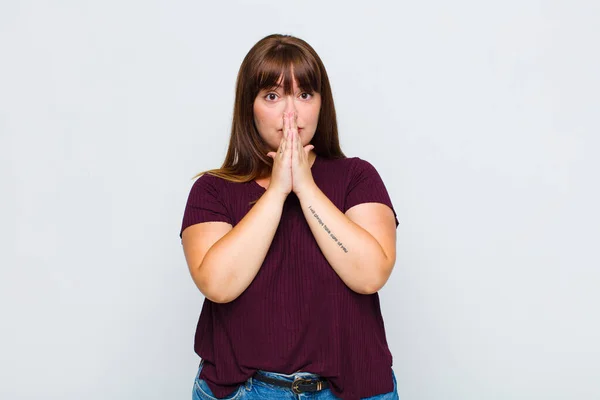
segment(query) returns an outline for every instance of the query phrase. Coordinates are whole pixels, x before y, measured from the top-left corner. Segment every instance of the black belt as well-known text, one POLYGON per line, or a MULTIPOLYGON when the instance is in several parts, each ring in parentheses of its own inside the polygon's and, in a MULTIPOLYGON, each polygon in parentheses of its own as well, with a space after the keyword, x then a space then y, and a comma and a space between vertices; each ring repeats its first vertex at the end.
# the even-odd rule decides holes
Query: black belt
POLYGON ((327 380, 323 379, 315 380, 317 379, 308 379, 300 377, 296 377, 293 382, 278 379, 269 377, 257 372, 253 377, 253 379, 272 384, 281 387, 291 389, 294 393, 298 394, 308 392, 316 392, 329 387, 327 380))

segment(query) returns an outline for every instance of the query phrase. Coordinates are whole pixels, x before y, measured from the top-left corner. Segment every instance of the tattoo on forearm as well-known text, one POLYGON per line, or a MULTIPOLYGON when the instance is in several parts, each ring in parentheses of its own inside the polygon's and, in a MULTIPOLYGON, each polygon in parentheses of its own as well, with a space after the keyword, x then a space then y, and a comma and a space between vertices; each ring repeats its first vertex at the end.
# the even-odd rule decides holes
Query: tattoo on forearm
POLYGON ((319 224, 329 235, 345 253, 349 253, 346 247, 338 239, 324 223, 319 216, 311 206, 307 206, 319 224))

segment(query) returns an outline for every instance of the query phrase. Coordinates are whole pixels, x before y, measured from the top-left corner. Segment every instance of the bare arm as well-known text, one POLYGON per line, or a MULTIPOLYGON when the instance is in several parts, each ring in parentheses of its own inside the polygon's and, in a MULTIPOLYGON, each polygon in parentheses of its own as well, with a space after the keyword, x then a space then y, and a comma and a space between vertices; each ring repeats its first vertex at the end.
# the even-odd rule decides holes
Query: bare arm
POLYGON ((234 227, 230 224, 222 222, 207 222, 193 225, 185 229, 182 235, 182 242, 187 263, 194 282, 206 298, 218 303, 225 303, 235 300, 250 284, 258 272, 270 247, 281 218, 285 196, 276 192, 267 190, 238 224, 234 227))
POLYGON ((357 293, 370 294, 377 292, 383 286, 390 276, 396 257, 395 247, 396 243, 396 232, 393 212, 387 205, 376 203, 366 203, 357 205, 348 210, 346 214, 342 213, 316 185, 298 196, 302 209, 311 230, 322 252, 332 267, 348 287, 357 293))

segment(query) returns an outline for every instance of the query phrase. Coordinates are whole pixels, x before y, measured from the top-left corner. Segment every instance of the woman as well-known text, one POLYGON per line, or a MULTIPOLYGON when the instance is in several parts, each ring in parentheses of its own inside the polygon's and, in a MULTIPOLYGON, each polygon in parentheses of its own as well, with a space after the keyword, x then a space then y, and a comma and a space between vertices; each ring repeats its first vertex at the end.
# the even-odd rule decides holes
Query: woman
POLYGON ((189 194, 180 234, 187 263, 193 280, 205 297, 196 332, 194 349, 201 359, 193 390, 195 399, 278 399, 308 396, 321 399, 397 399, 396 384, 377 292, 387 281, 394 265, 397 219, 387 191, 378 173, 371 164, 357 157, 347 158, 340 149, 332 93, 324 66, 317 54, 306 42, 288 35, 269 35, 255 44, 243 61, 238 74, 232 129, 228 152, 221 168, 200 173, 189 194))

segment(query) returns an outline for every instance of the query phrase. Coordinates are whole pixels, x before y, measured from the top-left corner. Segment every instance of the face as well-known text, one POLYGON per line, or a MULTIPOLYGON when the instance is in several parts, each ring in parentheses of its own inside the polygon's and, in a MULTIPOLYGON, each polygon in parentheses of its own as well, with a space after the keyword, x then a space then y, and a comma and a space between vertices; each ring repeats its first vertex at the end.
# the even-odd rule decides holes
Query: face
POLYGON ((279 81, 280 87, 273 90, 261 90, 255 99, 253 107, 254 117, 255 124, 261 137, 267 144, 272 151, 276 151, 279 146, 283 133, 283 113, 293 111, 297 114, 297 122, 298 132, 303 147, 310 143, 316 131, 319 115, 321 103, 321 97, 319 93, 309 93, 301 91, 298 87, 294 78, 292 95, 285 95, 283 91, 283 85, 279 81))

